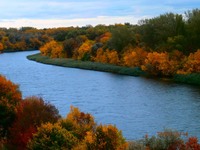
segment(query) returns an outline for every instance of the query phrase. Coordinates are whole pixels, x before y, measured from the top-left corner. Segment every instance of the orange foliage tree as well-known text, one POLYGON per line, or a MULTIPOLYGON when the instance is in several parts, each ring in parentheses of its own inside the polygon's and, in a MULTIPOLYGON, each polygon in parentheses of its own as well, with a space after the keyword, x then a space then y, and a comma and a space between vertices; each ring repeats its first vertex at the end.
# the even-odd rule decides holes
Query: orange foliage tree
POLYGON ((65 56, 64 54, 63 47, 61 44, 53 40, 54 41, 51 41, 45 44, 44 46, 40 47, 41 54, 45 56, 48 56, 52 58, 61 58, 65 56))
POLYGON ((10 146, 16 147, 21 150, 26 149, 27 142, 32 138, 33 134, 37 132, 37 127, 38 127, 43 123, 49 122, 53 123, 57 122, 60 117, 60 116, 57 109, 52 105, 43 101, 43 99, 36 97, 29 97, 22 101, 20 105, 16 107, 17 109, 17 116, 12 126, 9 130, 8 141, 10 146))
POLYGON ((119 59, 117 51, 113 50, 108 50, 108 48, 105 52, 102 48, 99 48, 97 51, 96 55, 94 58, 93 56, 93 60, 97 62, 106 63, 115 64, 115 65, 119 64, 120 60, 119 62, 119 59))
POLYGON ((103 43, 104 44, 108 42, 112 36, 113 35, 109 32, 108 32, 104 33, 104 34, 100 36, 99 42, 103 43))
POLYGON ((0 43, 0 53, 4 48, 4 47, 2 43, 0 43))
POLYGON ((184 65, 183 64, 183 69, 178 71, 179 74, 186 74, 195 73, 199 73, 200 71, 200 49, 195 52, 196 53, 191 53, 188 57, 184 65))
POLYGON ((0 75, 0 139, 5 136, 7 135, 7 131, 9 127, 10 127, 14 120, 16 115, 16 106, 21 102, 22 96, 20 91, 19 90, 19 86, 13 83, 9 80, 8 80, 4 77, 0 75))
POLYGON ((122 60, 124 65, 130 67, 139 67, 145 63, 146 55, 147 57, 147 52, 142 49, 143 48, 137 47, 135 48, 131 48, 127 50, 124 52, 122 60))
POLYGON ((145 64, 141 66, 143 70, 148 72, 153 75, 164 76, 170 76, 174 75, 177 70, 178 62, 174 60, 171 60, 168 53, 165 52, 161 53, 155 52, 151 52, 150 54, 149 52, 145 60, 145 64))

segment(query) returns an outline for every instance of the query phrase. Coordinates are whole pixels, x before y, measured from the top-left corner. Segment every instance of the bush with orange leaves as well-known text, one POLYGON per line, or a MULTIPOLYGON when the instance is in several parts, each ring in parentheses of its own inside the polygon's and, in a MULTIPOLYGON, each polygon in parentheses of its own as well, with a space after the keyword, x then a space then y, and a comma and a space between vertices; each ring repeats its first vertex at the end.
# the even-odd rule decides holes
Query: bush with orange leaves
POLYGON ((186 150, 200 150, 200 144, 198 143, 198 139, 195 137, 190 137, 186 143, 186 150))
POLYGON ((137 48, 130 48, 124 52, 122 60, 124 65, 124 66, 131 67, 139 67, 145 63, 145 60, 148 53, 146 51, 139 47, 135 47, 137 48))
POLYGON ((142 66, 142 70, 143 70, 151 74, 151 75, 162 76, 172 76, 176 73, 178 65, 178 62, 175 60, 171 60, 168 53, 164 52, 160 53, 156 52, 149 52, 145 60, 145 64, 143 65, 142 66))
POLYGON ((64 51, 63 50, 63 46, 59 43, 53 40, 49 42, 44 45, 45 46, 40 47, 40 51, 42 55, 51 57, 52 58, 60 58, 65 57, 64 51))
POLYGON ((194 53, 191 53, 186 60, 186 61, 183 66, 183 69, 178 71, 177 73, 180 74, 187 74, 196 73, 200 73, 200 49, 198 50, 194 53))
POLYGON ((113 50, 108 50, 108 48, 105 52, 102 48, 99 48, 97 51, 95 58, 94 56, 93 59, 96 63, 97 62, 106 63, 118 65, 120 61, 118 55, 117 51, 113 50))
POLYGON ((0 52, 3 51, 4 47, 2 43, 0 43, 0 52))

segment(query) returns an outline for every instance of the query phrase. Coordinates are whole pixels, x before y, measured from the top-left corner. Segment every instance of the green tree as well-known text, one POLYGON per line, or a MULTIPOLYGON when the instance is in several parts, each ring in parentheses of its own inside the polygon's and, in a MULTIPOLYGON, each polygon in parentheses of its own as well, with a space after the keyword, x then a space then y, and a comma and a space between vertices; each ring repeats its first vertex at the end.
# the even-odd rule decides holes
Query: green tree
POLYGON ((186 17, 186 23, 187 35, 188 47, 187 47, 189 51, 186 53, 188 54, 192 52, 195 52, 199 47, 200 49, 200 39, 199 41, 200 37, 200 10, 198 9, 193 9, 192 11, 188 11, 185 13, 186 17))
POLYGON ((122 25, 118 26, 117 26, 111 31, 112 35, 111 40, 110 38, 109 45, 108 43, 110 49, 114 49, 118 51, 119 53, 122 52, 122 51, 126 46, 131 45, 135 45, 135 39, 133 31, 128 28, 128 26, 122 25))

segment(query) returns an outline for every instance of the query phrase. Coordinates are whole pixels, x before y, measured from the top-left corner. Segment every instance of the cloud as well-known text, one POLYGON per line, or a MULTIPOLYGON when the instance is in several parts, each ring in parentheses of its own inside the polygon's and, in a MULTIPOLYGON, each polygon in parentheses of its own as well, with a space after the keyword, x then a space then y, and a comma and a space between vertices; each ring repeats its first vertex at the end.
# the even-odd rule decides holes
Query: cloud
POLYGON ((114 16, 116 17, 108 16, 100 16, 92 18, 87 18, 69 19, 25 19, 7 20, 0 20, 0 27, 12 27, 16 28, 25 27, 29 26, 39 28, 49 28, 60 27, 79 26, 92 25, 94 26, 100 24, 108 25, 118 23, 124 23, 128 22, 134 24, 136 24, 140 18, 135 17, 131 16, 124 16, 126 17, 120 16, 114 16))
POLYGON ((4 20, 4 25, 13 25, 8 22, 14 21, 16 26, 19 27, 21 22, 21 26, 34 24, 36 26, 40 26, 35 24, 36 22, 42 26, 41 20, 45 20, 43 24, 50 26, 50 22, 54 27, 55 24, 52 20, 56 21, 58 25, 62 25, 64 21, 66 25, 67 24, 73 24, 75 19, 78 25, 84 23, 84 25, 88 24, 96 24, 92 21, 94 20, 103 24, 107 24, 108 21, 113 22, 114 17, 117 23, 123 20, 117 20, 116 18, 120 19, 123 18, 128 18, 131 16, 138 19, 137 21, 144 18, 144 16, 148 17, 148 18, 157 16, 166 12, 183 13, 188 10, 195 8, 200 5, 199 0, 167 0, 163 1, 157 0, 152 1, 146 0, 100 0, 102 1, 96 0, 34 0, 30 1, 26 0, 1 0, 0 5, 0 9, 1 19, 4 20), (108 16, 103 19, 99 19, 99 16, 108 16), (79 21, 84 19, 86 21, 79 21), (101 22, 105 20, 105 23, 101 22), (89 18, 89 23, 87 22, 89 18), (7 23, 5 24, 5 19, 7 23), (110 20, 105 19, 109 18, 110 20), (45 23, 48 22, 49 24, 45 23))

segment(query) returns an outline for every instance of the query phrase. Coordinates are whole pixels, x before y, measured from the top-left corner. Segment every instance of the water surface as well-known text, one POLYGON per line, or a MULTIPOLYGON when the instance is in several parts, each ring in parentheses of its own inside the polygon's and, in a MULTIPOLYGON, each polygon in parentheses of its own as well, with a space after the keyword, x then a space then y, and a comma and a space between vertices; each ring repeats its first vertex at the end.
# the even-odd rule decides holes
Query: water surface
POLYGON ((109 124, 114 124, 123 131, 123 135, 128 139, 140 139, 147 133, 154 136, 159 131, 161 131, 165 128, 175 129, 182 132, 187 132, 192 135, 200 138, 200 87, 173 83, 137 77, 119 75, 108 73, 69 68, 65 68, 56 66, 46 65, 27 60, 25 56, 36 53, 36 51, 31 52, 27 52, 5 53, 0 55, 0 73, 19 85, 24 97, 36 95, 53 104, 59 109, 60 113, 64 118, 69 111, 70 105, 78 107, 85 112, 91 113, 95 118, 98 123, 109 124))

